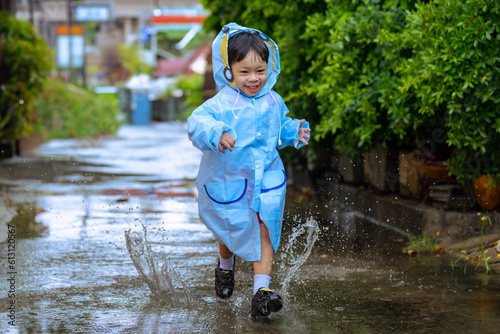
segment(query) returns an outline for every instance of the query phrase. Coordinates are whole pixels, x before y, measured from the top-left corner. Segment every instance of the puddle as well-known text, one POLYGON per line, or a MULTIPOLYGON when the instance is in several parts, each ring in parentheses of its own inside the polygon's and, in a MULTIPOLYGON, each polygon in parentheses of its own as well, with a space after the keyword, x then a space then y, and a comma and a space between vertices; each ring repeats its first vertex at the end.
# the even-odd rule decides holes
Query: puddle
MULTIPOLYGON (((94 141, 54 141, 44 146, 32 157, 0 161, 0 183, 7 197, 16 203, 31 202, 36 210, 35 221, 46 228, 42 236, 16 240, 16 265, 15 298, 8 297, 6 283, 0 297, 0 332, 5 333, 95 333, 252 333, 257 332, 302 333, 421 333, 464 332, 490 333, 498 331, 500 283, 497 275, 486 275, 478 271, 452 270, 447 256, 411 258, 402 253, 404 233, 386 222, 373 221, 347 208, 332 194, 329 203, 309 203, 305 206, 290 199, 287 204, 283 234, 271 285, 285 296, 283 310, 266 320, 254 321, 249 317, 253 282, 253 264, 239 261, 237 270, 235 292, 230 300, 221 302, 214 297, 213 276, 217 253, 216 241, 199 220, 194 182, 201 154, 188 142, 184 123, 166 123, 143 127, 128 126, 121 129, 116 137, 94 141), (16 326, 9 325, 7 306, 14 299, 16 326), (130 256, 130 251, 145 269, 142 276, 130 256), (161 271, 172 280, 156 280, 153 274, 161 271), (127 247, 126 230, 136 243, 127 247)), ((7 259, 5 254, 1 257, 2 279, 6 280, 7 259)), ((0 224, 1 233, 6 233, 6 227, 0 224)))

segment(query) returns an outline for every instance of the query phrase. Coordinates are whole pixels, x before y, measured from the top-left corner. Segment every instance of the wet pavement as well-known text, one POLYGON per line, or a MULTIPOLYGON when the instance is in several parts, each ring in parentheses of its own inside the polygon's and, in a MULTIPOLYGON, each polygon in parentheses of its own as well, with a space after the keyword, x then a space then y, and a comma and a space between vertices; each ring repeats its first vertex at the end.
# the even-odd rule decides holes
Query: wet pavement
MULTIPOLYGON (((199 220, 194 181, 201 155, 187 139, 185 125, 181 123, 162 123, 145 127, 123 126, 115 137, 98 140, 62 140, 49 142, 29 157, 18 157, 0 162, 0 183, 9 203, 22 203, 36 212, 36 225, 41 235, 26 239, 15 237, 15 261, 12 269, 7 262, 8 242, 2 242, 0 306, 0 333, 357 333, 496 333, 500 323, 500 281, 497 275, 486 275, 480 270, 451 269, 449 257, 409 257, 402 253, 404 238, 398 229, 374 224, 360 216, 347 213, 336 207, 335 193, 331 201, 299 203, 294 197, 288 198, 284 232, 270 287, 284 293, 285 305, 282 311, 267 319, 255 321, 249 317, 253 277, 251 263, 237 262, 235 293, 230 300, 221 302, 214 297, 213 272, 216 256, 216 241, 199 220), (154 295, 132 261, 126 243, 126 232, 144 238, 147 231, 147 244, 159 264, 165 263, 175 288, 161 297, 154 295), (314 244, 308 225, 312 218, 320 223, 320 236, 314 244), (293 268, 309 244, 313 249, 303 265, 293 274, 293 268), (15 315, 15 326, 11 325, 9 316, 15 315), (8 293, 14 288, 15 297, 8 293)), ((0 237, 6 237, 7 226, 1 225, 0 237)))

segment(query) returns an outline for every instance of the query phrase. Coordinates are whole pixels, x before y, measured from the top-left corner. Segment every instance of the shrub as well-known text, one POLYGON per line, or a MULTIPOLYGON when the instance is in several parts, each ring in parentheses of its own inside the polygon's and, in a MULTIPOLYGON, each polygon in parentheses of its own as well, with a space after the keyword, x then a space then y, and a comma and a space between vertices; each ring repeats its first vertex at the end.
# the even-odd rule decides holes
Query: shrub
POLYGON ((462 182, 475 179, 480 174, 500 174, 500 152, 497 147, 500 140, 500 79, 498 50, 500 50, 500 8, 496 0, 465 0, 461 1, 435 0, 427 4, 419 4, 414 12, 409 14, 406 41, 414 51, 413 57, 402 67, 404 85, 403 90, 406 95, 418 99, 418 111, 422 116, 443 113, 447 132, 448 144, 454 148, 454 155, 449 161, 449 169, 462 182))
POLYGON ((203 93, 204 75, 193 73, 192 75, 188 76, 180 74, 177 78, 177 82, 173 86, 168 89, 167 94, 168 98, 172 98, 172 90, 181 90, 183 93, 184 99, 182 103, 183 111, 182 109, 182 114, 175 116, 181 120, 186 121, 187 119, 195 109, 203 103, 203 93))
MULTIPOLYGON (((498 51, 500 47, 500 8, 495 0, 433 0, 422 2, 414 0, 303 0, 291 2, 283 0, 257 1, 201 0, 212 12, 205 25, 218 31, 221 25, 233 21, 262 30, 277 42, 280 48, 282 74, 275 89, 285 98, 293 116, 304 117, 310 119, 315 140, 333 138, 333 147, 354 157, 377 142, 396 148, 419 149, 422 142, 432 146, 425 148, 427 153, 448 161, 450 171, 463 183, 473 179, 480 174, 496 175, 500 179, 500 152, 497 147, 500 140, 500 76, 498 51)), ((308 152, 314 149, 319 152, 317 142, 313 142, 308 152)))
POLYGON ((6 12, 0 10, 0 136, 0 140, 16 139, 32 130, 33 102, 35 98, 39 93, 45 80, 46 73, 51 67, 51 62, 49 58, 49 52, 46 47, 46 43, 28 21, 17 19, 6 12))
POLYGON ((124 117, 118 107, 118 101, 116 95, 99 94, 56 80, 50 80, 41 95, 37 97, 35 105, 38 117, 37 130, 42 133, 45 139, 66 138, 86 138, 115 133, 121 124, 124 117))
POLYGON ((306 93, 315 96, 318 102, 318 110, 321 114, 321 121, 316 127, 316 138, 323 137, 329 134, 335 134, 334 147, 354 157, 361 150, 369 147, 378 142, 394 146, 408 146, 415 142, 417 129, 428 120, 413 113, 414 101, 399 98, 398 88, 402 83, 397 69, 400 62, 412 53, 400 43, 405 28, 406 16, 405 9, 413 7, 413 1, 345 1, 329 1, 327 11, 309 16, 307 22, 307 29, 302 38, 312 39, 317 48, 321 50, 315 57, 311 57, 312 65, 309 70, 310 82, 304 88, 306 93))
POLYGON ((140 55, 138 45, 134 44, 128 46, 123 44, 117 45, 117 50, 122 66, 129 72, 131 76, 143 73, 148 74, 152 73, 152 66, 145 63, 140 59, 140 55))

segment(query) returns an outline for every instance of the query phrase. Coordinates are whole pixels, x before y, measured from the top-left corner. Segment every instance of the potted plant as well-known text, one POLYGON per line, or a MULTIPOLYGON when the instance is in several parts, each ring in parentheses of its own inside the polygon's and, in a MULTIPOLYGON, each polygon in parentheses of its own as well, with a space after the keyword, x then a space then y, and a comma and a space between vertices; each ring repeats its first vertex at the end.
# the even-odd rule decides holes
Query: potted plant
POLYGON ((473 183, 474 196, 479 206, 484 210, 491 210, 495 209, 500 208, 500 186, 499 177, 495 177, 490 175, 483 174, 475 179, 473 183))

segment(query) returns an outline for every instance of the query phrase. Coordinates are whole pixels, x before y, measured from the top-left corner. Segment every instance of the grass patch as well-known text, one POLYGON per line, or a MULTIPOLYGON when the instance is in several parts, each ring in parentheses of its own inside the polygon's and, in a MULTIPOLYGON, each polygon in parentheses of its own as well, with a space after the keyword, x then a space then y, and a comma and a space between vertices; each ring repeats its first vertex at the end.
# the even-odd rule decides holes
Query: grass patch
POLYGON ((423 234, 418 236, 410 235, 404 251, 411 255, 421 254, 426 255, 437 253, 442 249, 438 242, 427 234, 423 233, 423 234))
MULTIPOLYGON (((480 218, 482 222, 481 227, 481 238, 480 245, 469 250, 461 250, 462 255, 456 260, 451 262, 450 266, 454 269, 454 268, 458 267, 458 263, 461 261, 465 261, 464 274, 467 270, 467 266, 471 263, 475 265, 475 271, 480 265, 484 265, 487 275, 491 272, 490 264, 498 263, 495 259, 490 263, 491 258, 487 253, 492 247, 496 248, 497 244, 491 245, 485 245, 483 238, 484 232, 484 228, 487 221, 491 226, 492 224, 491 220, 489 216, 484 216, 480 218)), ((496 257, 500 256, 498 253, 496 257)))

